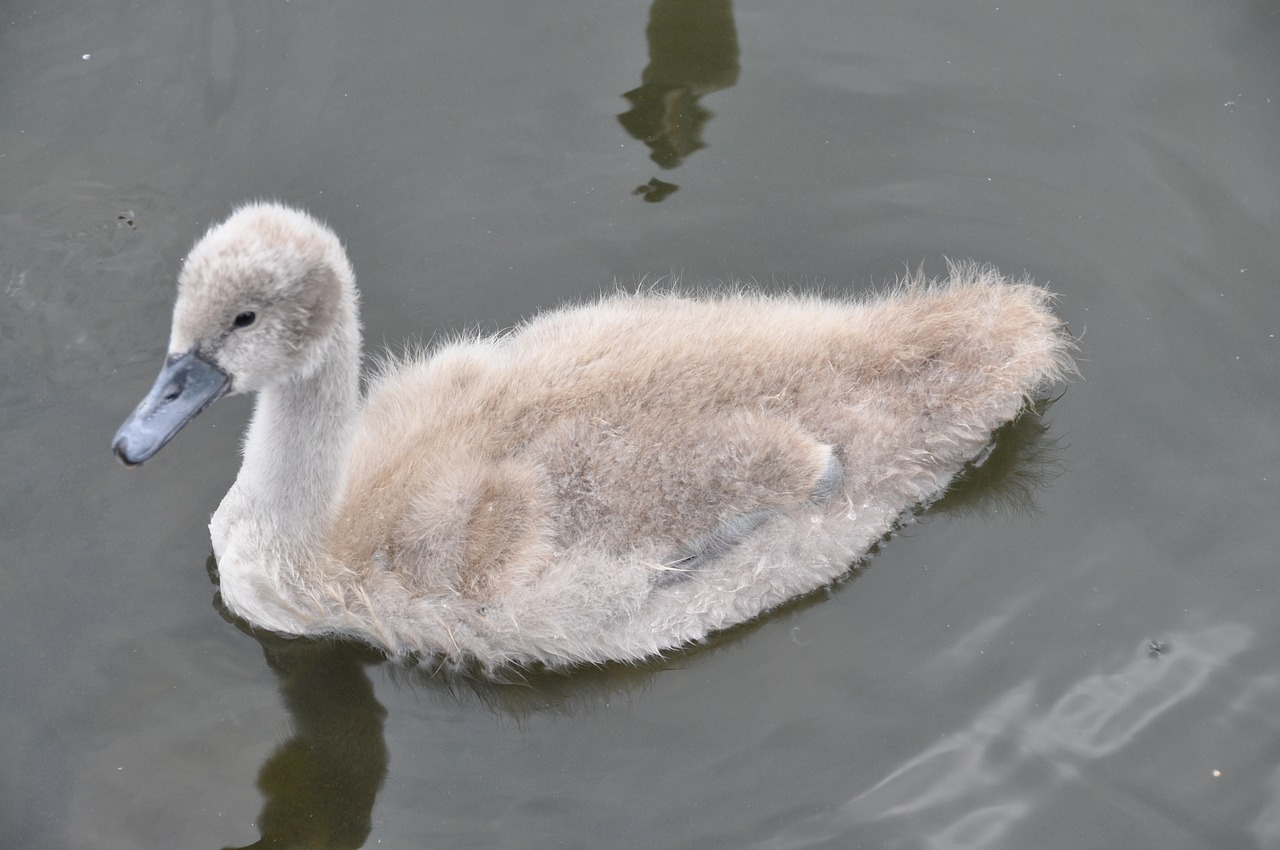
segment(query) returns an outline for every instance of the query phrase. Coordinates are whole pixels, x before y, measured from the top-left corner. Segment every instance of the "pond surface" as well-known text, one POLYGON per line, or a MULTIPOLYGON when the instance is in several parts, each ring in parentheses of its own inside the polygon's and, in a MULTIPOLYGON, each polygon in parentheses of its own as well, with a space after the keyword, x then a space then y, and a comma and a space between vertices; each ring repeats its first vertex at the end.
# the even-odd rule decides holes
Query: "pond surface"
POLYGON ((1280 286, 1280 145, 1280 13, 1267 2, 934 0, 778 3, 755 0, 479 0, 467 3, 13 1, 0 21, 0 847, 45 849, 262 846, 436 848, 1264 848, 1280 846, 1280 286), (767 288, 875 289, 911 268, 943 275, 946 257, 978 259, 1049 285, 1080 344, 1082 374, 1048 410, 1039 488, 964 510, 928 513, 883 547, 856 579, 697 650, 640 668, 609 668, 489 690, 392 667, 356 649, 256 639, 219 615, 207 569, 207 519, 235 475, 246 400, 213 407, 143 470, 126 472, 107 451, 112 432, 150 385, 165 349, 175 273, 189 244, 237 203, 260 196, 306 206, 342 234, 361 280, 368 347, 510 325, 540 308, 672 274, 688 282, 752 278, 767 288))

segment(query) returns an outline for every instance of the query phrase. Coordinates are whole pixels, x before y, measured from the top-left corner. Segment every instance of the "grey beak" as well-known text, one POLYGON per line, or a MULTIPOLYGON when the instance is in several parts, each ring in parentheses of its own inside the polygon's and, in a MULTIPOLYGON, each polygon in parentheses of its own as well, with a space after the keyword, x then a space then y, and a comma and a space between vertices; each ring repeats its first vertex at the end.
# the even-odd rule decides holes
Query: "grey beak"
POLYGON ((153 456, 186 424, 227 391, 231 383, 229 374, 201 357, 195 349, 182 354, 169 356, 150 391, 116 433, 112 442, 113 451, 126 466, 140 465, 153 456))

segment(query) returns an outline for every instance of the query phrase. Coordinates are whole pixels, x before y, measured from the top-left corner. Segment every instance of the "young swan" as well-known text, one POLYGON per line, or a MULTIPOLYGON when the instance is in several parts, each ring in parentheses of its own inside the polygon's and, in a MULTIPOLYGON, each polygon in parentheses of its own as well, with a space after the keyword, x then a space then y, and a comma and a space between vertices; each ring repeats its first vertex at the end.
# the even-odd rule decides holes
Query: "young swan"
POLYGON ((1041 289, 974 265, 955 266, 946 284, 913 280, 880 298, 858 301, 736 292, 716 295, 622 294, 540 315, 506 336, 458 340, 427 355, 386 360, 363 400, 359 393, 360 336, 354 275, 335 233, 305 213, 272 203, 242 207, 198 242, 181 268, 168 357, 152 390, 113 438, 114 452, 129 466, 148 460, 189 420, 224 393, 258 393, 239 475, 210 522, 223 599, 232 611, 259 626, 288 634, 354 634, 398 656, 411 654, 494 665, 541 662, 551 666, 643 658, 730 626, 842 576, 911 507, 937 495, 1038 386, 1071 372, 1070 344, 1041 289))

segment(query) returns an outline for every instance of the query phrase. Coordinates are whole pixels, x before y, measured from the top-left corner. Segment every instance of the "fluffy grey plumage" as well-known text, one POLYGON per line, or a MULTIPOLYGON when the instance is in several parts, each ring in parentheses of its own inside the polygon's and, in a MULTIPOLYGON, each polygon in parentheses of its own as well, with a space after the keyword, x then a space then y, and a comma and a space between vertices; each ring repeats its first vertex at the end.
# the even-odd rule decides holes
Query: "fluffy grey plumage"
POLYGON ((857 301, 757 294, 622 294, 538 315, 507 336, 456 340, 426 355, 385 361, 363 400, 358 390, 359 334, 354 277, 336 235, 306 214, 270 203, 242 207, 194 246, 181 273, 166 373, 116 438, 116 451, 126 462, 141 463, 222 391, 258 393, 241 472, 210 524, 225 603, 252 623, 286 633, 358 635, 396 655, 418 654, 493 665, 538 662, 553 666, 639 658, 696 640, 839 578, 912 506, 935 497, 1037 388, 1073 370, 1070 345, 1042 289, 976 265, 956 265, 948 282, 908 281, 881 296, 857 301))

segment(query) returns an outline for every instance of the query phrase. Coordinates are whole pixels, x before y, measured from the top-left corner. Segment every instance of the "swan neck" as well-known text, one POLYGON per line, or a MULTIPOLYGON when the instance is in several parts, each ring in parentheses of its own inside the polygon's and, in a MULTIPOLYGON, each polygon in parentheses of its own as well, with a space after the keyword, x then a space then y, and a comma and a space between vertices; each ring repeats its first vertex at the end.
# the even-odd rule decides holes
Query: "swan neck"
POLYGON ((337 335, 328 353, 313 372, 305 376, 288 378, 259 392, 244 446, 244 460, 235 485, 259 520, 268 525, 266 537, 294 556, 313 553, 321 547, 339 509, 345 485, 359 392, 358 385, 359 339, 355 333, 337 335))

